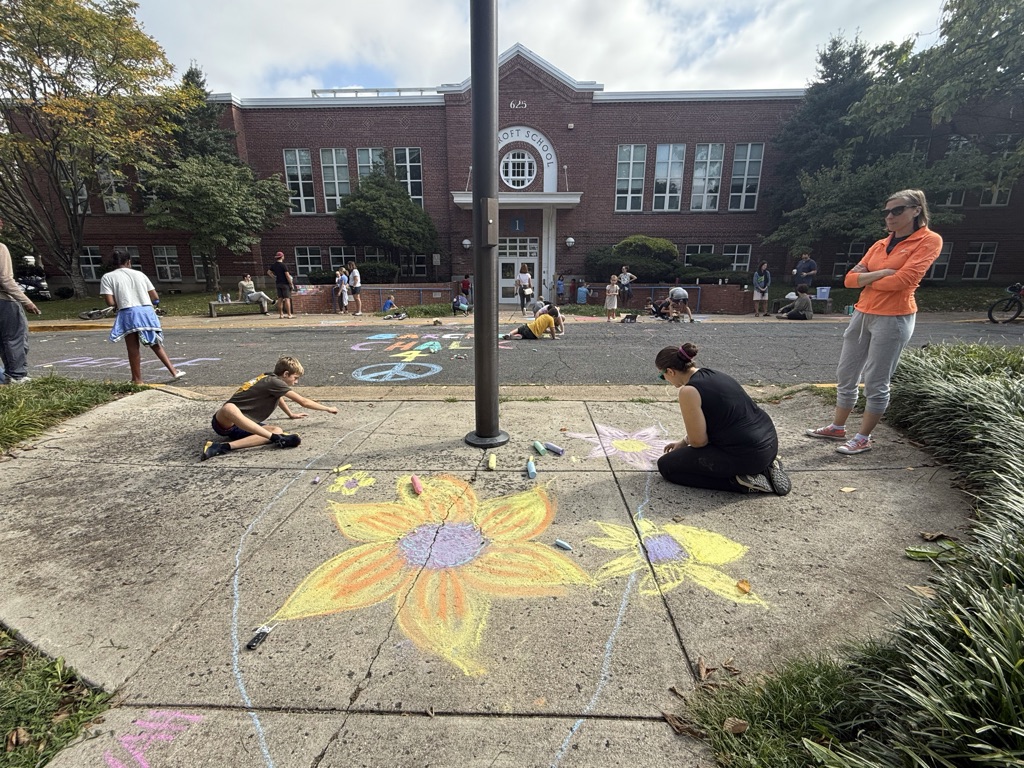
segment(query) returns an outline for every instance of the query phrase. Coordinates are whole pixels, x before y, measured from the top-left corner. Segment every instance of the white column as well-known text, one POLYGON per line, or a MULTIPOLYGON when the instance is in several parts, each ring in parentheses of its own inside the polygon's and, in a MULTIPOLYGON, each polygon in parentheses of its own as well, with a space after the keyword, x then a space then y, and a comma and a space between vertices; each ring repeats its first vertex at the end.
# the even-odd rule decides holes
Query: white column
POLYGON ((552 287, 557 276, 557 211, 553 205, 543 207, 543 226, 541 247, 543 256, 543 277, 540 282, 543 286, 543 296, 553 303, 556 298, 552 287))

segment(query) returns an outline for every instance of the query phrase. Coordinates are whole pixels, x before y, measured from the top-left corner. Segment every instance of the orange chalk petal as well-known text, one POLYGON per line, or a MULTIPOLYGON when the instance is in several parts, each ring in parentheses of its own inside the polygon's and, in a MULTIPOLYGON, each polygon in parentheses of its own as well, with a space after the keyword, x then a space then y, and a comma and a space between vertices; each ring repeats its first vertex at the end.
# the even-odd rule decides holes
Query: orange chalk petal
POLYGON ((555 511, 554 503, 542 487, 538 486, 518 494, 488 500, 481 503, 475 521, 485 537, 493 541, 507 542, 524 541, 534 538, 548 528, 554 517, 555 511))
POLYGON ((370 504, 344 504, 331 501, 329 505, 334 515, 336 523, 342 534, 351 540, 365 542, 375 542, 394 541, 419 526, 431 522, 428 513, 421 507, 392 503, 370 504))
POLYGON ((466 587, 491 595, 512 597, 557 595, 564 593, 564 585, 590 583, 590 577, 569 558, 546 545, 533 542, 523 542, 516 544, 491 545, 480 557, 460 570, 466 587))
POLYGON ((421 649, 438 655, 461 669, 468 675, 484 674, 486 670, 475 658, 491 606, 488 600, 465 585, 457 572, 446 570, 437 571, 423 570, 398 610, 398 624, 403 633, 421 649))

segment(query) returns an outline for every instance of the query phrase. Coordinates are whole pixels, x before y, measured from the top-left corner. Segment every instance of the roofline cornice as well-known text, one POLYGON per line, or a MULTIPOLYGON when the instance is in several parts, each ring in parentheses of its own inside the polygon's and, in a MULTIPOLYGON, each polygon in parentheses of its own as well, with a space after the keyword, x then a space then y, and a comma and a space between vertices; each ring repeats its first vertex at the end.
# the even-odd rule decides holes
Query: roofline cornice
POLYGON ((594 102, 641 102, 718 101, 759 100, 792 100, 804 98, 805 89, 753 89, 751 90, 717 90, 695 91, 608 92, 594 93, 593 98, 594 102))

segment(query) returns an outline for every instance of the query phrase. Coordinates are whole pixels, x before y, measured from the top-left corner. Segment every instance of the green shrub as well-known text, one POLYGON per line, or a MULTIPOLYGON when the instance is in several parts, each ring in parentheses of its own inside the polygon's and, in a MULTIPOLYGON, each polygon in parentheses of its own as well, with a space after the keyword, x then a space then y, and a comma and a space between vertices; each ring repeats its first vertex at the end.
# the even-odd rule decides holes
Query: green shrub
POLYGON ((399 274, 400 269, 398 265, 387 262, 368 262, 358 266, 361 278, 363 284, 392 284, 396 282, 399 274))
POLYGON ((334 283, 336 279, 336 275, 334 271, 328 270, 312 270, 305 276, 310 284, 317 285, 329 285, 334 283))

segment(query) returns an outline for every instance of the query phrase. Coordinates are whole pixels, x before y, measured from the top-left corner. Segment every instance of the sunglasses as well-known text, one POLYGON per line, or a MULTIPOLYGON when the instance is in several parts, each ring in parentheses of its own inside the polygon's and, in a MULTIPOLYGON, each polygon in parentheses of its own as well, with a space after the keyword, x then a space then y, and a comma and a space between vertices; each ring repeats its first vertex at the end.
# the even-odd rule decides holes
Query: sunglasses
POLYGON ((665 373, 666 373, 668 369, 666 369, 659 374, 659 379, 663 381, 666 380, 665 377, 665 373))
POLYGON ((886 209, 882 209, 881 214, 885 217, 893 216, 894 217, 902 215, 908 208, 917 206, 902 205, 886 209))

